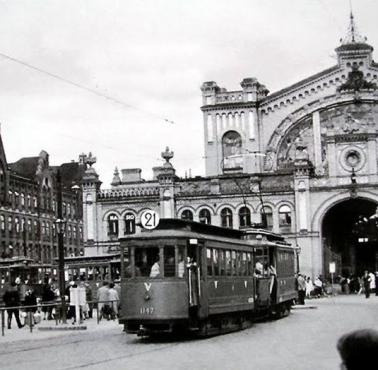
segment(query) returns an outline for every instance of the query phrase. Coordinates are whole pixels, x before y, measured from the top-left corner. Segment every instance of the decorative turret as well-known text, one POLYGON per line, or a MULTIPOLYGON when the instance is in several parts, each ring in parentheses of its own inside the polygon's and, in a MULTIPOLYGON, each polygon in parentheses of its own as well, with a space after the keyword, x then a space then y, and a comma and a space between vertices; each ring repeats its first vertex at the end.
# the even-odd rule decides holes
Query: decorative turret
POLYGON ((215 104, 216 102, 216 95, 220 90, 216 82, 212 81, 207 81, 202 84, 201 88, 203 99, 203 105, 208 105, 215 104))
POLYGON ((112 186, 116 186, 121 184, 121 179, 119 175, 119 172, 117 167, 115 167, 113 178, 112 182, 111 183, 112 186))
POLYGON ((85 163, 89 166, 86 170, 83 176, 82 182, 84 186, 92 187, 94 184, 98 189, 102 181, 99 180, 99 176, 95 170, 92 166, 97 161, 96 157, 93 157, 91 151, 87 157, 86 156, 85 163))
POLYGON ((243 90, 244 96, 245 94, 244 100, 247 101, 257 101, 261 100, 267 96, 269 92, 269 90, 262 84, 260 84, 256 78, 245 78, 240 84, 243 90))
POLYGON ((170 162, 174 155, 174 152, 169 150, 169 146, 168 148, 167 146, 165 151, 161 153, 161 157, 167 161, 160 167, 154 167, 154 177, 161 183, 169 183, 173 181, 176 176, 175 175, 175 170, 173 166, 170 162))
POLYGON ((350 21, 346 37, 340 39, 341 45, 335 49, 338 56, 338 62, 341 67, 356 65, 363 65, 365 61, 369 66, 372 61, 372 55, 373 47, 366 43, 367 38, 360 35, 357 30, 354 20, 353 14, 351 11, 350 17, 350 21))

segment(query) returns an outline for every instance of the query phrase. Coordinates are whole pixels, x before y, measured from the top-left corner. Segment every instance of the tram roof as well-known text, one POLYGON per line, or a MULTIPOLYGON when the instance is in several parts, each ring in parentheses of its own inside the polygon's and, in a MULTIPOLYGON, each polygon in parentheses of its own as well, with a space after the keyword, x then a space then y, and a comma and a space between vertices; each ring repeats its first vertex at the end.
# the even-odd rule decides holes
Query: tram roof
POLYGON ((204 238, 231 240, 236 243, 241 243, 245 244, 249 242, 254 245, 254 241, 266 243, 277 243, 288 245, 285 241, 283 237, 279 235, 266 230, 249 228, 237 230, 237 229, 226 228, 190 221, 178 219, 167 219, 161 219, 158 225, 155 229, 151 230, 142 229, 141 234, 134 234, 120 238, 120 241, 126 241, 132 239, 146 239, 164 237, 170 237, 168 238, 179 237, 204 238))
MULTIPOLYGON (((86 262, 101 261, 105 261, 109 262, 120 258, 120 253, 116 253, 112 254, 95 255, 91 256, 83 256, 65 257, 64 260, 65 263, 74 262, 86 262)), ((56 258, 54 260, 57 264, 59 260, 60 259, 56 258)))

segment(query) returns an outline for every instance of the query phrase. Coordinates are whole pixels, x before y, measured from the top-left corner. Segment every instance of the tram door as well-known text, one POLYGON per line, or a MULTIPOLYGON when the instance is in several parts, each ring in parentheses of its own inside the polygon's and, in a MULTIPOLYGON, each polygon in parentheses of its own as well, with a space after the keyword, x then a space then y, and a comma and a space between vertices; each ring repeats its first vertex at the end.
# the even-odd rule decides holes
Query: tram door
POLYGON ((188 244, 187 257, 187 277, 188 281, 189 303, 189 314, 192 319, 197 316, 198 312, 200 296, 200 281, 201 283, 200 256, 198 242, 196 239, 191 239, 188 244))

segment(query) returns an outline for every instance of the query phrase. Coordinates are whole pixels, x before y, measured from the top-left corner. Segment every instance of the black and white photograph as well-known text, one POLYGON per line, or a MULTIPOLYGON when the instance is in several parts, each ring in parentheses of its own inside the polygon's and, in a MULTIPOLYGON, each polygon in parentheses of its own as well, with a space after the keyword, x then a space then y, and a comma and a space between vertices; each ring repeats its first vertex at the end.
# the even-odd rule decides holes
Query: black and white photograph
POLYGON ((378 369, 378 61, 378 1, 367 0, 0 0, 0 370, 115 370, 335 370, 378 369))

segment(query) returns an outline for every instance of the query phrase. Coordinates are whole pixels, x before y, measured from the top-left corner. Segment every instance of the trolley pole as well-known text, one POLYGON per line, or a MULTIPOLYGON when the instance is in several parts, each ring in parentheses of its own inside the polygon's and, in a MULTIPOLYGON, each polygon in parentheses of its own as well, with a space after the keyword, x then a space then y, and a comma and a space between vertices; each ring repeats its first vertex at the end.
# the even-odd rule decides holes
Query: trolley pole
POLYGON ((61 302, 61 315, 62 323, 67 324, 66 317, 65 287, 64 261, 64 241, 65 221, 63 220, 62 203, 62 183, 61 176, 59 168, 56 176, 57 182, 57 214, 58 218, 56 221, 56 227, 58 238, 58 258, 59 282, 59 286, 61 302))

